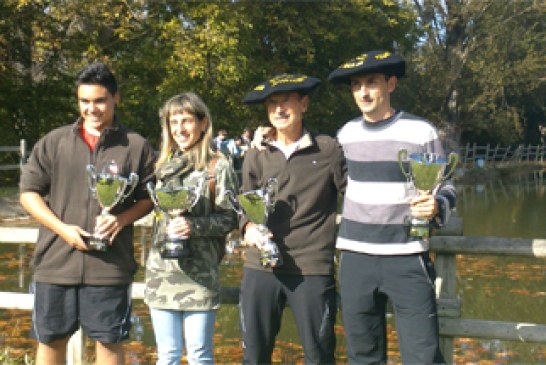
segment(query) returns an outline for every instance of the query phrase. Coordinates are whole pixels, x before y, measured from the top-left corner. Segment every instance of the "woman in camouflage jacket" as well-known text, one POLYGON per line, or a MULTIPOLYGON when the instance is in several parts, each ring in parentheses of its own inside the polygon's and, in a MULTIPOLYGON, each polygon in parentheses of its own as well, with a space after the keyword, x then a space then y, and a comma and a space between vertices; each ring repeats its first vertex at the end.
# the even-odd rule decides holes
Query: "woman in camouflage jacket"
POLYGON ((158 182, 156 188, 163 186, 197 186, 200 179, 206 179, 196 205, 188 212, 169 220, 164 213, 157 213, 152 245, 146 266, 146 278, 145 301, 149 306, 158 350, 158 364, 179 364, 185 346, 187 359, 190 364, 213 363, 213 335, 216 310, 219 306, 219 267, 225 235, 238 225, 236 215, 229 207, 225 195, 227 189, 237 193, 238 185, 236 175, 228 159, 211 149, 212 133, 212 122, 208 108, 197 94, 189 92, 170 98, 160 111, 162 131, 162 145, 156 168, 158 182), (189 237, 188 245, 191 253, 187 257, 175 258, 161 258, 160 250, 167 234, 189 237))

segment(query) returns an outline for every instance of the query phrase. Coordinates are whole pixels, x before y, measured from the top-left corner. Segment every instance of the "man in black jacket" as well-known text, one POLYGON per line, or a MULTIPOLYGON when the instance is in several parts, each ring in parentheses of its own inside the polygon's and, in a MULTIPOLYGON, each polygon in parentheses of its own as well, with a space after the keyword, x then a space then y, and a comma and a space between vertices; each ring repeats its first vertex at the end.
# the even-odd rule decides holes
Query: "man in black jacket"
POLYGON ((104 63, 94 63, 82 70, 76 80, 78 104, 80 116, 74 124, 61 127, 50 132, 36 143, 27 165, 23 168, 20 184, 20 203, 41 224, 33 260, 35 301, 33 315, 33 332, 38 341, 36 364, 64 364, 66 360, 66 345, 71 335, 81 326, 85 334, 96 342, 96 364, 123 364, 124 356, 121 341, 127 338, 130 327, 130 285, 137 267, 133 254, 133 240, 132 223, 153 209, 144 185, 153 178, 154 156, 152 148, 144 138, 122 126, 116 119, 114 111, 119 98, 116 79, 104 63), (86 166, 92 164, 100 169, 114 161, 118 171, 110 171, 126 178, 132 172, 139 174, 139 182, 132 194, 113 208, 109 214, 100 215, 100 206, 89 190, 86 166), (91 250, 86 242, 93 233, 109 239, 109 247, 104 251, 91 250))
POLYGON ((279 189, 275 198, 275 208, 268 218, 267 226, 273 240, 278 246, 283 264, 265 268, 260 262, 259 248, 264 244, 263 236, 258 230, 255 224, 243 218, 240 223, 245 240, 251 247, 246 254, 240 301, 242 337, 245 363, 270 363, 276 335, 280 329, 282 315, 286 302, 291 306, 303 347, 307 364, 334 363, 335 338, 334 325, 337 311, 334 272, 334 258, 337 204, 339 195, 344 193, 346 181, 346 166, 342 151, 336 140, 329 136, 312 133, 304 127, 303 116, 309 105, 309 94, 319 83, 318 79, 302 75, 288 75, 284 74, 265 81, 245 96, 245 103, 264 103, 274 134, 265 144, 262 150, 254 148, 249 150, 243 162, 242 179, 242 192, 263 188, 272 177, 277 180, 279 189))

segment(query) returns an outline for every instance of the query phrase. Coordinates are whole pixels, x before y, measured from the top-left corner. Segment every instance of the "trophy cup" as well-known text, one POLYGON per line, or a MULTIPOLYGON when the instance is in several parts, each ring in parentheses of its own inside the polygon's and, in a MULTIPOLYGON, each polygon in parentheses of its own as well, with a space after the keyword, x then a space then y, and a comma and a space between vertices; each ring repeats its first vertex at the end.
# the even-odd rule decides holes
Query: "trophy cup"
POLYGON ((276 178, 271 178, 263 189, 249 191, 235 196, 232 191, 227 191, 228 200, 232 208, 240 215, 246 216, 250 221, 256 225, 263 237, 262 242, 264 243, 259 247, 260 253, 260 262, 263 267, 273 268, 282 265, 282 256, 276 243, 269 238, 269 231, 266 226, 267 218, 274 208, 274 202, 272 198, 276 193, 278 184, 276 178))
MULTIPOLYGON (((128 178, 120 176, 118 167, 116 163, 113 161, 105 165, 101 173, 96 174, 95 166, 91 164, 87 165, 88 183, 93 196, 96 198, 101 208, 101 215, 106 215, 114 206, 122 201, 132 193, 138 182, 139 178, 137 174, 131 172, 128 178), (126 194, 125 191, 128 186, 130 188, 126 194)), ((88 248, 92 250, 101 251, 106 251, 108 247, 109 238, 100 236, 95 233, 89 238, 88 248)))
MULTIPOLYGON (((160 187, 155 187, 153 183, 149 182, 146 187, 152 200, 157 208, 167 216, 166 227, 168 227, 170 220, 189 210, 195 206, 199 199, 205 180, 204 178, 199 178, 197 186, 179 186, 167 185, 160 187)), ((168 229, 165 237, 161 240, 160 247, 160 254, 163 259, 176 259, 186 257, 190 255, 191 251, 188 243, 189 237, 175 235, 169 234, 168 229)))
MULTIPOLYGON (((455 169, 458 162, 458 155, 454 153, 450 153, 447 159, 435 153, 410 153, 405 149, 401 149, 398 153, 398 161, 401 169, 406 178, 413 183, 418 192, 423 192, 435 194, 440 186, 451 176, 455 169), (410 169, 406 172, 405 162, 410 169), (445 170, 449 165, 449 170, 445 170)), ((410 236, 422 238, 426 240, 430 237, 430 229, 429 220, 423 218, 411 217, 410 222, 410 236)))

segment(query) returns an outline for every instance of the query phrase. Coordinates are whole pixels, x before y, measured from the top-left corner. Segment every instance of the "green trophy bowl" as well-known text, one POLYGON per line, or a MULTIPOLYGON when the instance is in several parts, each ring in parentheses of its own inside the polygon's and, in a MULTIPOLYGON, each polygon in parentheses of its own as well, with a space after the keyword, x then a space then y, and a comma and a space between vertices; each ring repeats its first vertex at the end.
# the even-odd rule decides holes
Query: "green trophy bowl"
POLYGON ((246 216, 251 222, 255 224, 257 228, 263 236, 262 240, 263 244, 259 250, 260 258, 260 262, 263 267, 270 268, 281 266, 283 262, 282 256, 276 243, 269 238, 269 231, 266 225, 268 215, 273 211, 274 203, 272 198, 277 193, 277 179, 271 178, 263 189, 249 191, 238 195, 234 195, 232 191, 227 191, 228 200, 232 208, 240 215, 246 216))
MULTIPOLYGON (((200 179, 197 187, 195 186, 179 186, 175 187, 171 186, 155 187, 153 183, 149 181, 147 188, 149 194, 156 207, 161 211, 166 214, 167 220, 166 224, 168 225, 170 220, 180 215, 182 212, 191 210, 199 200, 200 194, 204 183, 204 179, 200 179)), ((160 254, 163 259, 179 259, 191 256, 191 250, 188 237, 172 236, 166 234, 164 239, 160 243, 160 254)))
MULTIPOLYGON (((398 152, 398 161, 403 174, 406 176, 407 180, 412 182, 419 193, 422 192, 435 194, 437 188, 447 180, 453 173, 458 162, 458 155, 454 153, 450 153, 447 159, 435 153, 408 153, 407 150, 403 149, 398 152), (409 170, 408 172, 403 163, 407 163, 409 170)), ((430 235, 430 220, 416 217, 410 217, 410 229, 409 233, 410 237, 429 239, 430 235)))
MULTIPOLYGON (((108 172, 104 172, 97 174, 93 165, 87 165, 86 169, 88 174, 88 179, 89 187, 93 195, 97 200, 101 208, 101 215, 108 214, 111 209, 130 195, 135 188, 139 180, 138 175, 131 173, 128 178, 122 177, 115 173, 108 172), (127 186, 130 190, 126 193, 127 186)), ((103 237, 94 233, 89 239, 87 244, 89 249, 103 252, 107 251, 110 239, 107 237, 103 237)), ((113 171, 117 171, 117 166, 113 161, 104 168, 113 171)))

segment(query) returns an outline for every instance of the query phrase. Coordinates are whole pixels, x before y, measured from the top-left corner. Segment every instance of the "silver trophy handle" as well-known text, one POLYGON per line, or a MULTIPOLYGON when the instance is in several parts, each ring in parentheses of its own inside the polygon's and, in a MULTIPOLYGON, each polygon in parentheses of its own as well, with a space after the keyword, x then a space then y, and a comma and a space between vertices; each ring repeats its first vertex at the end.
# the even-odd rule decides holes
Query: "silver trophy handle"
POLYGON ((405 149, 400 149, 398 153, 398 161, 401 171, 409 182, 411 179, 411 172, 407 172, 405 167, 404 166, 403 162, 408 160, 408 151, 405 149))
POLYGON ((270 178, 267 183, 263 191, 267 210, 267 215, 268 215, 274 211, 274 204, 273 197, 277 196, 278 190, 278 180, 275 178, 270 178))
POLYGON ((146 184, 146 188, 152 201, 157 208, 159 206, 157 198, 155 192, 155 187, 154 183, 150 181, 146 184))
POLYGON ((120 195, 119 199, 112 205, 112 207, 118 204, 124 200, 125 198, 125 196, 123 194, 128 185, 128 180, 123 178, 119 180, 121 180, 120 195))
POLYGON ((457 153, 451 152, 448 156, 448 161, 449 171, 447 171, 444 175, 444 180, 445 180, 449 179, 454 172, 457 165, 459 161, 459 157, 457 153))
MULTIPOLYGON (((123 196, 121 200, 123 200, 127 198, 132 194, 135 189, 137 185, 139 180, 139 176, 136 173, 132 172, 131 172, 128 178, 127 182, 127 186, 129 186, 129 191, 125 194, 123 196)), ((122 190, 125 191, 125 188, 122 190)))
POLYGON ((267 183, 265 189, 265 193, 269 195, 269 196, 273 196, 277 194, 278 192, 278 180, 275 178, 270 178, 267 183))
POLYGON ((235 195, 232 190, 228 190, 224 193, 227 198, 228 203, 233 210, 241 217, 244 213, 237 202, 239 202, 238 201, 235 195))
POLYGON ((88 179, 88 184, 94 198, 95 196, 96 198, 96 171, 94 165, 90 164, 86 166, 87 175, 88 179))
POLYGON ((441 187, 444 182, 449 179, 454 172, 459 160, 459 157, 457 153, 451 152, 448 156, 447 160, 447 164, 446 167, 449 167, 449 170, 443 172, 442 176, 439 183, 435 187, 432 191, 433 195, 437 195, 436 194, 441 187))

